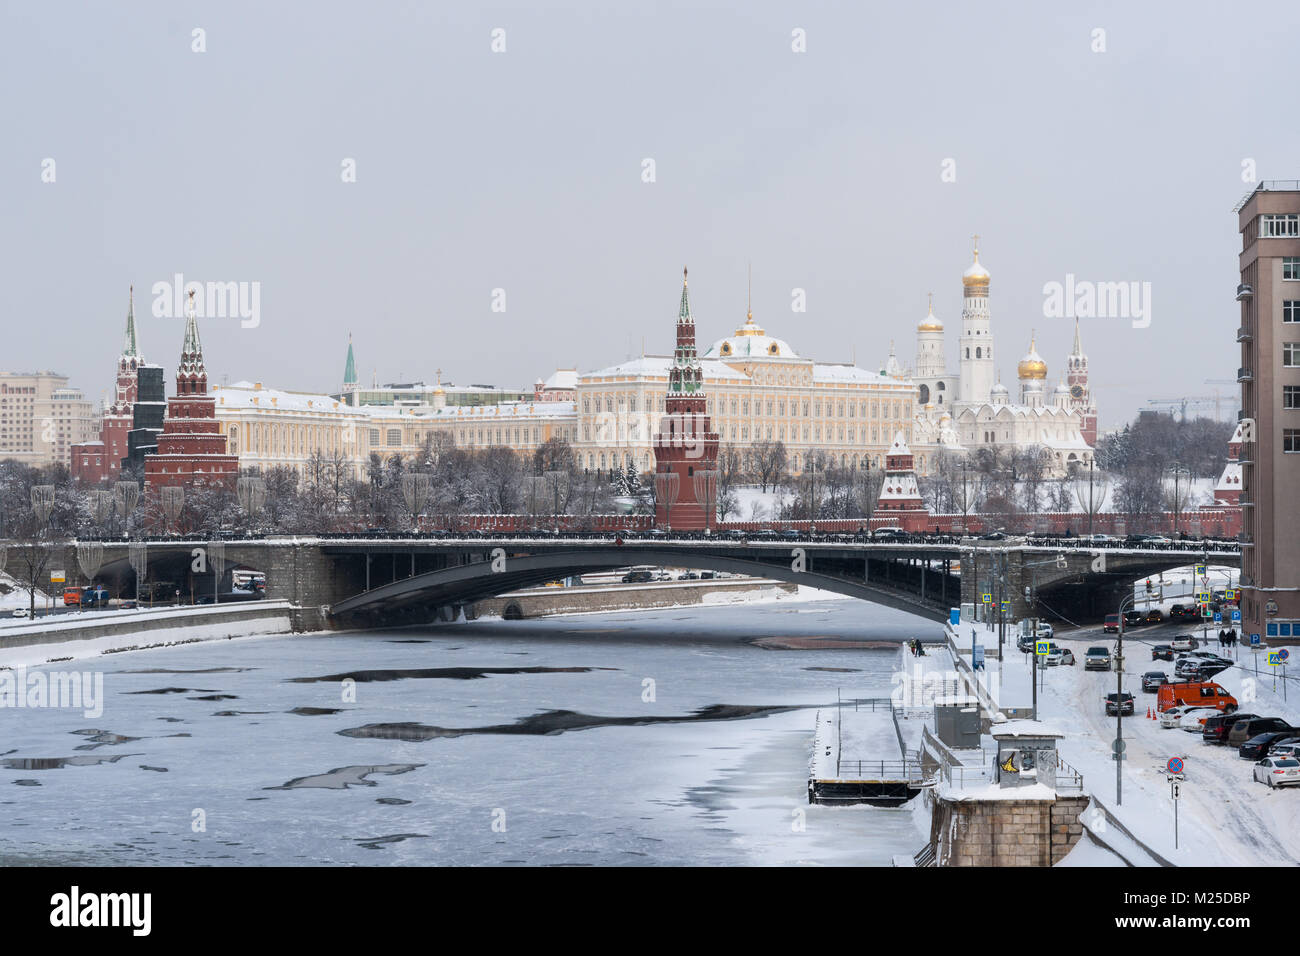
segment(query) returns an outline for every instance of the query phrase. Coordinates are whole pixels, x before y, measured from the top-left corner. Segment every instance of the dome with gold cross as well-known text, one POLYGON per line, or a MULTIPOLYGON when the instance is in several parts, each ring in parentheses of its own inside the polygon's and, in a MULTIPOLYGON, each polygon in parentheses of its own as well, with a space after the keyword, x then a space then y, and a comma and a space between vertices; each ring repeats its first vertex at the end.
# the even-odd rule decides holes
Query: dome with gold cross
POLYGON ((973 253, 974 261, 963 273, 962 282, 968 294, 974 294, 987 295, 990 279, 989 271, 979 262, 978 236, 974 236, 975 243, 973 253))
POLYGON ((930 295, 930 302, 927 316, 918 324, 917 330, 920 332, 942 332, 944 329, 943 323, 933 314, 932 295, 930 295))
POLYGON ((1046 378, 1047 366, 1045 362, 1036 350, 1035 340, 1037 333, 1031 333, 1031 343, 1029 351, 1024 355, 1018 364, 1018 377, 1022 380, 1042 380, 1046 378))

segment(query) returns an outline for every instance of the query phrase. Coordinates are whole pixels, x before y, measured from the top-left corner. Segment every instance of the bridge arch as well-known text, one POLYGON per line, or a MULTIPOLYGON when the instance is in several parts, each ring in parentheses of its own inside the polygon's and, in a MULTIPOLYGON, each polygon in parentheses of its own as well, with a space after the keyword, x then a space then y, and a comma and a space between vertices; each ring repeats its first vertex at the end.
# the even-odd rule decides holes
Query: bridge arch
POLYGON ((787 549, 749 556, 708 553, 699 549, 641 548, 616 551, 606 548, 499 557, 499 561, 475 561, 401 579, 354 595, 332 605, 329 613, 334 619, 376 619, 418 609, 462 605, 585 572, 606 571, 637 564, 719 571, 768 578, 830 591, 938 621, 947 620, 947 610, 899 590, 859 580, 840 564, 798 570, 787 549))

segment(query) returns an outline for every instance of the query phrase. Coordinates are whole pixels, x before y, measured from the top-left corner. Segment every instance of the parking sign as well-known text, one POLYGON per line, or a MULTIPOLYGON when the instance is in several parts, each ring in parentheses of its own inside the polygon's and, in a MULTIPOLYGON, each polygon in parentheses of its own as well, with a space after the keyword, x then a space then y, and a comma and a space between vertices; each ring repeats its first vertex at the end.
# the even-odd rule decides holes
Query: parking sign
POLYGON ((1240 623, 1242 619, 1241 612, 1239 609, 1233 609, 1231 613, 1231 621, 1234 623, 1240 623))
POLYGON ((1213 622, 1216 624, 1222 624, 1222 616, 1221 612, 1213 612, 1213 622))

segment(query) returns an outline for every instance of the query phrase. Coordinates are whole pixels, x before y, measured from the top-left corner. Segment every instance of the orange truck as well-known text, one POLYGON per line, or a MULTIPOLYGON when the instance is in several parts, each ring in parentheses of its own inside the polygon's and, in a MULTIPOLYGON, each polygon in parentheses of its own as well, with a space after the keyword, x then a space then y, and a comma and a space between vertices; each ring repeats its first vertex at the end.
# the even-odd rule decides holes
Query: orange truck
POLYGON ((63 589, 62 598, 65 606, 81 606, 82 591, 81 587, 67 587, 63 589))
POLYGON ((1157 710, 1161 712, 1180 705, 1213 708, 1229 713, 1238 710, 1238 702, 1223 686, 1211 681, 1194 681, 1161 684, 1157 691, 1157 710))

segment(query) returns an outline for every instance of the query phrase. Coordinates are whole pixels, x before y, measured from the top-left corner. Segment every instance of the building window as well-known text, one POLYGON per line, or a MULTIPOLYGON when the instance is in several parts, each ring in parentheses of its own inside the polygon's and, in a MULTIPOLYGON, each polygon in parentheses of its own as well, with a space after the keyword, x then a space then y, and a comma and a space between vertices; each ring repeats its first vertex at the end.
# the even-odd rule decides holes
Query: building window
POLYGON ((1294 385, 1283 385, 1283 408, 1292 410, 1296 409, 1300 409, 1300 386, 1294 385))
POLYGON ((1283 303, 1283 322, 1288 323, 1300 323, 1300 300, 1285 300, 1283 303))
POLYGON ((1260 238, 1293 238, 1300 237, 1300 214, 1266 214, 1261 216, 1260 238))
POLYGON ((1300 343, 1284 343, 1283 348, 1283 366, 1290 368, 1300 368, 1300 343))
POLYGON ((1283 257, 1283 279, 1287 280, 1300 281, 1300 257, 1283 257))
POLYGON ((401 433, 399 429, 387 429, 386 442, 389 447, 401 446, 401 433))
POLYGON ((1300 453, 1300 429, 1283 429, 1283 449, 1284 453, 1300 453))

